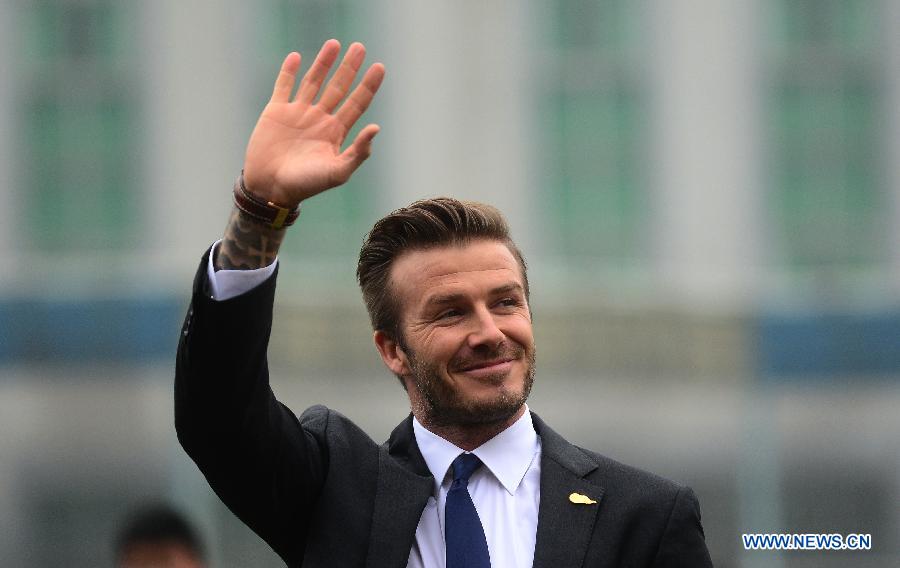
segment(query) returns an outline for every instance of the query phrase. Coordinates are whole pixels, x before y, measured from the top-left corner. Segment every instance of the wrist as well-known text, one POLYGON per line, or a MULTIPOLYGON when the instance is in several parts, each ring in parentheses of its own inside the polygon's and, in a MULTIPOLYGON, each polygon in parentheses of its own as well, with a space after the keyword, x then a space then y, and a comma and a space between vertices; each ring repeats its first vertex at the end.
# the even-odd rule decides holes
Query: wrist
POLYGON ((261 201, 266 202, 271 202, 277 206, 291 210, 297 208, 301 201, 292 197, 290 193, 277 186, 274 179, 266 178, 260 178, 254 174, 255 170, 248 171, 245 167, 241 172, 243 187, 246 192, 261 201))
POLYGON ((300 212, 300 204, 293 207, 287 207, 261 197, 248 190, 245 184, 243 171, 234 184, 233 199, 235 207, 244 215, 274 229, 282 229, 291 225, 295 222, 300 212))

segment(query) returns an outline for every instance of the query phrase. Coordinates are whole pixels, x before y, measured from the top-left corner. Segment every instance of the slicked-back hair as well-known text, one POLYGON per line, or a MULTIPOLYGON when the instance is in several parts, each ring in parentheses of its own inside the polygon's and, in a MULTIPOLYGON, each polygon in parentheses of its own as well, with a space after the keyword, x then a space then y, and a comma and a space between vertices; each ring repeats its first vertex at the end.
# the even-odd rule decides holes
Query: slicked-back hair
POLYGON ((444 197, 416 201, 408 206, 394 211, 377 222, 366 237, 360 252, 357 270, 357 277, 373 329, 386 333, 403 344, 403 337, 400 328, 400 305, 390 280, 391 269, 396 259, 408 252, 446 246, 464 246, 474 241, 484 240, 501 242, 508 248, 518 262, 522 274, 525 296, 530 297, 525 261, 521 253, 510 237, 508 225, 499 210, 487 204, 444 197))

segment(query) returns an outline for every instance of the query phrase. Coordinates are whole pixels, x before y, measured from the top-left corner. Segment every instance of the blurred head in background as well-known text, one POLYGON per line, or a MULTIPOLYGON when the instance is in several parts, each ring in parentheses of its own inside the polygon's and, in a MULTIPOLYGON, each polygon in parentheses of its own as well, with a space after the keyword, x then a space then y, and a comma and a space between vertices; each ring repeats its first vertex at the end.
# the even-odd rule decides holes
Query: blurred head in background
POLYGON ((156 504, 138 509, 132 512, 126 520, 116 540, 116 567, 121 568, 201 568, 205 566, 205 554, 202 543, 197 532, 183 516, 166 505, 156 504))

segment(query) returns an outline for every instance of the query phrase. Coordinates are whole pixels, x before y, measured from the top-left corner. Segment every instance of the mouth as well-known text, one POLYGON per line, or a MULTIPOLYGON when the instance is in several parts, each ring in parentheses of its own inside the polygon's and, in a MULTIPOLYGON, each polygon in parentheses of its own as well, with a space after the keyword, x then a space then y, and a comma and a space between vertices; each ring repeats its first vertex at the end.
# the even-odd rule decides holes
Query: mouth
POLYGON ((468 375, 477 377, 484 376, 495 375, 499 373, 507 373, 511 369, 514 359, 510 358, 504 358, 481 362, 461 368, 458 372, 468 375))

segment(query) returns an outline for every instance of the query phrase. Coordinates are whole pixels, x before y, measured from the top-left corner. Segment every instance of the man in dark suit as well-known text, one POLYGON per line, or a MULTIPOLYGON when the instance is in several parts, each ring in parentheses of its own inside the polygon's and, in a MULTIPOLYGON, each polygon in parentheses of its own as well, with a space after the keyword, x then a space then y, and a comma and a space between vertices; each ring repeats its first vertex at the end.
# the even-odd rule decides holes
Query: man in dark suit
POLYGON ((275 399, 268 382, 266 351, 271 325, 277 265, 275 258, 286 228, 297 218, 300 201, 345 182, 368 156, 378 126, 366 125, 346 150, 340 150, 346 134, 368 107, 384 76, 384 66, 372 64, 352 93, 350 87, 364 59, 364 46, 353 43, 328 84, 324 81, 341 48, 335 40, 327 41, 292 96, 301 59, 293 52, 284 61, 272 95, 249 141, 242 177, 234 187, 234 208, 223 238, 203 256, 179 347, 176 375, 176 425, 180 441, 223 501, 291 566, 461 567, 466 566, 710 567, 696 499, 690 489, 569 444, 526 407, 534 377, 534 352, 526 266, 499 212, 490 206, 442 198, 420 201, 390 214, 374 225, 361 250, 357 274, 372 324, 376 349, 407 392, 412 412, 380 447, 348 419, 322 406, 311 407, 298 417, 275 399))

